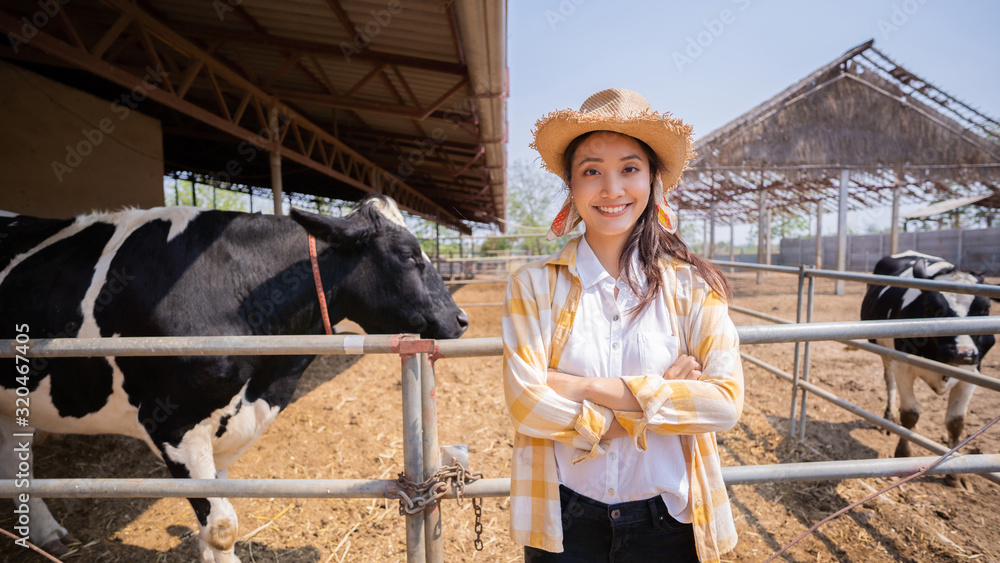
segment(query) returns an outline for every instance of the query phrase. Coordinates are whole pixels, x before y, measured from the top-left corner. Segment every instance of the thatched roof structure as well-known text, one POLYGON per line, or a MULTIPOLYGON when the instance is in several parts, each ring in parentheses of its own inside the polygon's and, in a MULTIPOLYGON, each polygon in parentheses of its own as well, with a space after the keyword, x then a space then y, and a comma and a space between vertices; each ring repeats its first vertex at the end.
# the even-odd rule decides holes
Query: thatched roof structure
POLYGON ((898 180, 902 182, 904 199, 929 202, 941 199, 994 193, 982 203, 993 206, 1000 204, 1000 123, 903 68, 875 49, 871 40, 852 49, 794 85, 694 143, 698 156, 691 164, 676 195, 679 207, 685 212, 706 213, 714 201, 716 216, 726 223, 756 221, 759 189, 767 188, 769 205, 776 213, 816 213, 816 202, 836 198, 842 169, 851 169, 849 192, 853 208, 887 205, 898 180))

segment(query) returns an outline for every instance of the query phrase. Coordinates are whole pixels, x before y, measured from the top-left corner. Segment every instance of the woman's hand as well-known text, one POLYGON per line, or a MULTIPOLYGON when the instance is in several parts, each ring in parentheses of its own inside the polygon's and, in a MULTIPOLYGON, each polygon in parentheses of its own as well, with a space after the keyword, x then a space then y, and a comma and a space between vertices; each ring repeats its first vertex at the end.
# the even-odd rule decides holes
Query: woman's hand
POLYGON ((701 378, 702 374, 702 365, 691 356, 682 354, 677 359, 663 374, 663 378, 669 380, 697 380, 701 378))

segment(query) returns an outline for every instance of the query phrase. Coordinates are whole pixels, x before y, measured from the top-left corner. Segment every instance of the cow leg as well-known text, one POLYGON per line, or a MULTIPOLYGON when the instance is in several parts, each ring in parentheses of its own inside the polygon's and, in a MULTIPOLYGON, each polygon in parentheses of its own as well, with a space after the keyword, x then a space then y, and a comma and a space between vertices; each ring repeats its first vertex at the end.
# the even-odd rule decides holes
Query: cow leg
MULTIPOLYGON (((79 541, 56 521, 41 498, 30 496, 24 507, 18 498, 14 498, 15 524, 20 525, 19 517, 22 513, 28 521, 29 540, 52 555, 61 556, 70 550, 68 546, 79 541)), ((33 439, 17 437, 13 434, 29 434, 34 432, 34 428, 17 426, 14 421, 0 416, 0 478, 15 480, 26 479, 30 481, 33 477, 33 439)))
MULTIPOLYGON (((885 419, 897 424, 899 423, 899 402, 897 388, 897 384, 895 374, 898 363, 886 357, 882 357, 884 370, 884 377, 887 393, 887 404, 884 415, 885 419)), ((880 339, 876 341, 878 345, 892 349, 894 345, 892 339, 880 339)))
MULTIPOLYGON (((946 417, 946 426, 948 434, 948 443, 949 449, 956 447, 961 439, 968 407, 976 387, 975 385, 964 381, 958 381, 949 393, 946 417)), ((945 477, 945 485, 966 489, 972 493, 973 488, 967 475, 958 475, 950 474, 945 477)))
MULTIPOLYGON (((898 386, 899 402, 900 424, 905 428, 911 430, 915 427, 919 419, 920 411, 914 392, 914 382, 917 376, 910 367, 899 363, 895 371, 895 379, 898 386)), ((910 441, 900 438, 895 451, 895 457, 911 457, 910 441)))
MULTIPOLYGON (((202 563, 241 563, 233 551, 238 532, 238 518, 230 502, 226 498, 190 498, 189 500, 200 524, 200 558, 202 563)), ((178 446, 174 447, 168 443, 158 441, 154 438, 163 455, 164 460, 172 475, 177 478, 210 479, 220 478, 213 461, 212 437, 216 424, 207 419, 185 433, 178 446)))

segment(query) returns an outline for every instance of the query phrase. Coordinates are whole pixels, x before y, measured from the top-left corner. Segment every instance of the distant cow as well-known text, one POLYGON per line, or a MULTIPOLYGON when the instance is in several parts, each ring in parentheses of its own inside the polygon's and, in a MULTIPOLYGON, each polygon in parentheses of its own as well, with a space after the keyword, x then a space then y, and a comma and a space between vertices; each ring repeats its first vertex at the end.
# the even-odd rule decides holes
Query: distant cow
MULTIPOLYGON (((348 317, 370 333, 418 333, 427 338, 458 338, 469 324, 390 199, 373 196, 347 217, 335 218, 294 211, 291 217, 211 211, 182 207, 88 215, 66 221, 19 216, 0 219, 0 339, 13 339, 22 332, 33 338, 323 334, 324 330, 309 252, 309 235, 316 237, 319 268, 331 323, 348 317)), ((33 431, 84 434, 117 433, 144 439, 176 478, 225 478, 227 468, 246 451, 290 401, 300 376, 315 356, 227 356, 55 358, 33 360, 30 378, 18 380, 12 359, 0 359, 0 469, 3 478, 12 479, 18 471, 13 434, 33 431), (30 392, 30 427, 16 426, 16 388, 26 384, 30 392)), ((233 551, 238 521, 231 505, 225 498, 189 499, 200 524, 201 561, 239 562, 233 551)), ((30 498, 30 539, 51 551, 60 552, 71 539, 39 499, 30 498)))
MULTIPOLYGON (((965 415, 976 385, 883 357, 888 399, 885 417, 909 429, 913 429, 919 419, 919 408, 914 395, 913 384, 917 377, 926 381, 939 396, 950 390, 946 420, 949 447, 957 445, 963 430, 965 415)), ((861 307, 861 320, 872 320, 985 316, 990 315, 990 300, 984 297, 877 285, 869 285, 861 307)), ((878 339, 877 344, 978 373, 983 357, 995 343, 994 335, 963 335, 919 338, 878 339)), ((874 274, 972 284, 984 282, 982 275, 960 271, 954 265, 936 257, 910 251, 882 258, 875 267, 874 274)), ((896 457, 910 456, 910 443, 901 438, 895 452, 896 457)), ((948 482, 954 485, 958 481, 950 475, 948 482)))

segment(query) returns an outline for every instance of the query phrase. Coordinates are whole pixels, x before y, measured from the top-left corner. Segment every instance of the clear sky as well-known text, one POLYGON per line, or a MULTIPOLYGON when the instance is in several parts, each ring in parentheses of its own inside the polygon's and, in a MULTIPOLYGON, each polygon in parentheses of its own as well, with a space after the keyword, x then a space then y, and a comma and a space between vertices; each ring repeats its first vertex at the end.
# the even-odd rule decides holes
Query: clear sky
MULTIPOLYGON (((877 49, 918 76, 994 118, 1000 118, 1000 2, 993 0, 846 0, 831 2, 776 0, 716 0, 679 2, 672 0, 508 0, 508 61, 510 80, 508 153, 511 162, 521 158, 537 163, 537 153, 527 147, 535 120, 552 110, 577 107, 592 93, 608 87, 632 88, 645 96, 655 110, 670 112, 693 125, 696 139, 711 132, 856 46, 874 37, 877 49)), ((879 212, 871 211, 853 216, 850 223, 857 229, 882 222, 879 212)), ((835 220, 824 220, 824 231, 835 229, 835 220)), ((746 240, 737 229, 737 244, 746 240)), ((725 229, 716 236, 728 240, 725 229)))

